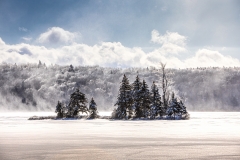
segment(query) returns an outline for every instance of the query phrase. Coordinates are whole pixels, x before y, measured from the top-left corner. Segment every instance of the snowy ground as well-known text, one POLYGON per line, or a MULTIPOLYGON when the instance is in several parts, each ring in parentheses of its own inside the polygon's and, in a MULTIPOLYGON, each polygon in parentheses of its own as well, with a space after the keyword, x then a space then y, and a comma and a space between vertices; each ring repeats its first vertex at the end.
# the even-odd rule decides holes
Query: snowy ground
MULTIPOLYGON (((107 159, 111 160, 116 159, 240 159, 240 112, 191 112, 191 119, 178 121, 165 120, 139 121, 122 121, 98 120, 44 120, 32 121, 26 120, 33 115, 42 116, 55 115, 54 113, 38 112, 39 113, 28 112, 26 113, 0 113, 0 159, 3 160, 13 159, 11 160, 22 159, 66 159, 107 159)), ((110 114, 108 113, 101 113, 104 115, 110 114)))

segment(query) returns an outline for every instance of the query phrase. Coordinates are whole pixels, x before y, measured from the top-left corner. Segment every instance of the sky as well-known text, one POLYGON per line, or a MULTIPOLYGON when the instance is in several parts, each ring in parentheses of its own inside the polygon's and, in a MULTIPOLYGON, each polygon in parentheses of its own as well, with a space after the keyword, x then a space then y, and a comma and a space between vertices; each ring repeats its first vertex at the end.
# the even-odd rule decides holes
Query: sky
POLYGON ((240 1, 236 0, 177 0, 173 1, 153 0, 123 0, 119 1, 115 0, 43 0, 0 0, 0 63, 36 63, 40 60, 48 65, 52 64, 67 65, 97 65, 105 67, 140 67, 159 66, 159 62, 167 63, 167 67, 176 68, 223 66, 227 67, 240 66, 240 31, 240 1))

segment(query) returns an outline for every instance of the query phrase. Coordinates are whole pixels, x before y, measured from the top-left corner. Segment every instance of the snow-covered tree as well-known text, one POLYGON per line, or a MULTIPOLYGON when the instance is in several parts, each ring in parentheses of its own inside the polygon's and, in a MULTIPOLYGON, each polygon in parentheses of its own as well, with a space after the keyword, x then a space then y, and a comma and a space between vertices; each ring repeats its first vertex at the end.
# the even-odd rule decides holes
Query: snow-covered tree
POLYGON ((117 105, 116 113, 114 118, 118 119, 129 118, 132 116, 132 106, 133 102, 132 95, 132 88, 130 84, 129 85, 129 81, 125 74, 124 74, 120 87, 118 96, 117 101, 115 105, 116 107, 117 105))
POLYGON ((155 119, 156 116, 160 115, 162 117, 164 114, 164 109, 162 105, 161 98, 161 96, 160 96, 158 88, 154 81, 153 82, 153 83, 151 87, 151 90, 150 94, 151 98, 150 113, 150 117, 151 119, 155 119))
POLYGON ((189 113, 188 113, 186 108, 182 101, 181 99, 179 103, 178 103, 180 111, 179 109, 179 113, 182 119, 188 119, 189 117, 189 113))
POLYGON ((140 92, 141 100, 141 105, 140 109, 141 107, 142 116, 146 118, 148 118, 150 109, 151 99, 150 94, 147 83, 146 83, 144 79, 142 85, 140 92))
POLYGON ((93 98, 92 98, 89 105, 89 110, 90 114, 89 118, 93 119, 98 117, 97 105, 94 100, 93 98))
POLYGON ((73 93, 72 92, 70 99, 71 97, 70 102, 68 106, 68 111, 67 115, 68 117, 72 117, 77 116, 79 112, 86 113, 88 113, 88 109, 86 105, 87 101, 87 99, 84 94, 79 91, 79 89, 75 89, 77 90, 73 93))
POLYGON ((169 100, 169 105, 167 111, 167 113, 168 117, 176 119, 176 117, 179 119, 189 119, 190 116, 183 102, 181 101, 183 100, 178 101, 178 100, 175 96, 174 91, 172 94, 172 97, 170 101, 169 100))
POLYGON ((72 63, 69 67, 68 72, 74 72, 74 67, 73 69, 72 63))
POLYGON ((61 102, 58 101, 58 104, 57 104, 55 112, 57 113, 57 118, 63 118, 64 114, 64 110, 61 102))
POLYGON ((42 67, 42 63, 39 59, 38 68, 42 67))
MULTIPOLYGON (((111 108, 113 103, 115 103, 118 94, 119 84, 116 83, 125 72, 129 79, 135 79, 137 71, 140 77, 144 78, 151 82, 157 80, 160 85, 158 86, 162 102, 164 98, 168 99, 168 94, 163 95, 162 90, 162 74, 159 75, 159 70, 149 68, 148 72, 146 68, 124 68, 126 69, 107 68, 96 66, 74 66, 75 72, 68 72, 69 66, 53 65, 54 64, 48 66, 47 72, 42 61, 43 68, 38 68, 39 61, 34 64, 18 64, 0 63, 0 104, 4 104, 8 101, 8 109, 13 110, 20 110, 24 109, 35 110, 44 110, 46 111, 55 110, 56 103, 56 99, 62 101, 60 102, 68 101, 73 88, 81 87, 81 92, 85 93, 87 97, 94 96, 94 100, 98 103, 98 108, 105 109, 111 108), (24 81, 24 88, 20 87, 24 81)), ((174 90, 178 91, 178 95, 183 101, 187 108, 196 111, 222 110, 229 111, 240 111, 240 100, 239 96, 240 80, 240 76, 239 67, 229 68, 214 68, 198 67, 200 68, 176 69, 165 68, 165 75, 174 81, 174 90), (211 107, 208 106, 212 103, 211 107)), ((0 109, 5 109, 5 105, 0 105, 0 109)), ((170 90, 171 84, 168 90, 169 93, 170 90)))
POLYGON ((142 86, 142 82, 140 80, 139 76, 137 75, 136 79, 133 83, 132 86, 133 90, 132 88, 133 105, 134 110, 135 114, 135 117, 138 118, 142 116, 141 105, 141 96, 140 91, 142 86))
POLYGON ((169 99, 169 95, 170 93, 169 88, 172 84, 172 79, 170 78, 170 74, 167 72, 166 67, 166 62, 165 64, 161 62, 160 61, 160 66, 161 66, 160 70, 161 76, 160 80, 161 80, 162 96, 163 105, 165 110, 167 109, 169 99))
POLYGON ((176 113, 177 115, 180 111, 180 107, 177 101, 177 98, 175 98, 175 95, 173 91, 171 99, 169 102, 169 105, 166 112, 168 116, 172 118, 172 116, 175 120, 176 117, 176 113))

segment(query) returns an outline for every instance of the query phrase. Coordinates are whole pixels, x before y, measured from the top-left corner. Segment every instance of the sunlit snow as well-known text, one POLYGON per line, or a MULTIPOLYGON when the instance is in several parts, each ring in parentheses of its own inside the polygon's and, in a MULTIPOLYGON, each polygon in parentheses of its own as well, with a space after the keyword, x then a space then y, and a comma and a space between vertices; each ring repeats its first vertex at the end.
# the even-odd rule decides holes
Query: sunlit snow
MULTIPOLYGON (((190 112, 191 116, 191 120, 108 120, 104 119, 86 120, 38 120, 34 121, 26 120, 31 116, 44 116, 57 115, 52 112, 12 112, 8 113, 0 113, 0 159, 95 159, 184 159, 188 158, 191 159, 195 158, 200 159, 240 159, 240 112, 190 112)), ((100 112, 101 115, 110 115, 110 112, 100 112)))

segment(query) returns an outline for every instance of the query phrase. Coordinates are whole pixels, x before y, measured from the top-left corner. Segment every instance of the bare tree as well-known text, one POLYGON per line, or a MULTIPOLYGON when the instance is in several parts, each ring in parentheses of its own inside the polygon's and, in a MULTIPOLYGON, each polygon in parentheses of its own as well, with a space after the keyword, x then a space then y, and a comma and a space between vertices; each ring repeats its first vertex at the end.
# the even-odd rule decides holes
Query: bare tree
POLYGON ((168 90, 170 90, 170 86, 172 85, 171 73, 169 73, 166 69, 166 63, 164 63, 160 62, 160 68, 161 66, 160 70, 161 76, 160 81, 161 79, 161 84, 160 88, 162 88, 162 94, 163 106, 165 110, 167 109, 169 98, 170 91, 168 90))

